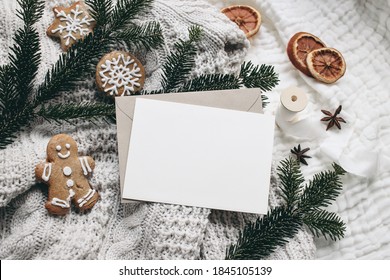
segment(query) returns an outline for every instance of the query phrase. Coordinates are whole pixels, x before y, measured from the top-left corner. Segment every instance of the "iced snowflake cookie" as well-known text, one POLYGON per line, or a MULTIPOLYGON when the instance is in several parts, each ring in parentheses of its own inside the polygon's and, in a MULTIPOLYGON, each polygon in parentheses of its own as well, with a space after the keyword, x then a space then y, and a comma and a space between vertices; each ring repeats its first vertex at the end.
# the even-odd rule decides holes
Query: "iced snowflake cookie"
POLYGON ((144 68, 137 58, 136 58, 129 53, 122 51, 113 51, 113 52, 106 54, 99 62, 96 69, 96 82, 99 90, 103 91, 110 96, 115 96, 130 95, 142 89, 145 81, 145 72, 144 68))
POLYGON ((62 49, 66 51, 78 40, 82 38, 92 31, 96 23, 93 19, 89 14, 86 5, 82 2, 77 2, 69 7, 54 7, 53 10, 55 17, 54 21, 47 30, 47 35, 53 37, 58 37, 60 40, 62 49))
POLYGON ((56 215, 64 215, 68 213, 72 203, 82 211, 92 208, 99 198, 99 194, 95 190, 91 188, 87 178, 92 172, 95 166, 95 162, 91 157, 87 156, 78 157, 78 149, 77 144, 70 135, 63 134, 59 134, 52 137, 47 146, 47 161, 39 164, 35 167, 35 174, 38 181, 42 181, 49 186, 48 199, 45 206, 49 213, 56 215))

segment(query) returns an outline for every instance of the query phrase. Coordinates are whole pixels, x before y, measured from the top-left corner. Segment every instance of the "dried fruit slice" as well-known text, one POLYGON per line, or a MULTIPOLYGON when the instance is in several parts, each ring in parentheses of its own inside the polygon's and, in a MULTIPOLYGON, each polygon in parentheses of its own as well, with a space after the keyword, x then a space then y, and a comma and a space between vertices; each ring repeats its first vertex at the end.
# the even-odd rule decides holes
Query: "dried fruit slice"
POLYGON ((241 30, 245 32, 248 39, 257 33, 260 27, 261 23, 261 16, 259 12, 253 8, 249 6, 243 5, 235 5, 224 8, 220 11, 225 14, 229 19, 237 24, 241 30))
POLYGON ((326 47, 324 43, 317 37, 309 33, 303 32, 298 32, 291 38, 288 44, 287 49, 287 53, 292 64, 299 70, 303 73, 309 76, 312 76, 307 66, 306 59, 308 54, 313 50, 321 48, 326 47))
POLYGON ((322 82, 327 83, 333 83, 335 82, 344 75, 346 68, 346 64, 344 58, 340 52, 333 48, 320 48, 309 53, 306 60, 309 70, 313 77, 322 82))

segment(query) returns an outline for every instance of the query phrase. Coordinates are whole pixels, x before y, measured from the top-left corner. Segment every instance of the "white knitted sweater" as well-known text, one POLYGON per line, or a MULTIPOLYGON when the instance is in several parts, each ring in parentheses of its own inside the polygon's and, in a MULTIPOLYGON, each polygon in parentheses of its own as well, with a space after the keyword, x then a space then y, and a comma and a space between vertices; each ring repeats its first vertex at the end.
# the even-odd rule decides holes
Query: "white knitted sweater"
MULTIPOLYGON (((15 142, 0 152, 0 259, 223 259, 227 245, 236 240, 238 231, 248 221, 257 217, 253 215, 158 203, 140 203, 120 204, 116 125, 102 123, 97 126, 80 120, 76 125, 65 125, 51 124, 38 120, 32 124, 30 128, 20 134, 15 142), (34 185, 34 166, 46 157, 46 145, 51 136, 58 133, 67 133, 73 136, 79 145, 79 154, 92 156, 95 160, 96 166, 91 183, 100 193, 101 198, 91 211, 85 214, 77 213, 74 208, 66 217, 50 216, 44 206, 47 196, 47 189, 34 185)), ((200 46, 193 75, 208 73, 231 73, 237 71, 250 45, 242 32, 213 7, 201 1, 157 0, 145 20, 158 20, 161 24, 165 40, 164 48, 150 52, 146 55, 138 54, 145 67, 147 76, 145 87, 149 89, 157 89, 160 85, 161 66, 167 54, 173 47, 175 40, 188 38, 188 26, 196 24, 202 27, 205 35, 200 46)), ((46 36, 45 31, 53 19, 52 8, 59 5, 67 5, 70 1, 52 1, 46 4, 44 16, 36 25, 39 33, 43 57, 37 80, 37 85, 42 81, 47 70, 57 59, 61 51, 58 43, 46 36)), ((8 63, 8 50, 12 43, 12 36, 21 23, 14 13, 17 7, 16 1, 4 0, 0 3, 0 64, 8 63)), ((288 245, 278 249, 270 258, 275 259, 312 259, 315 252, 312 236, 305 231, 300 231, 288 245)), ((92 77, 76 90, 64 94, 53 102, 79 102, 85 100, 94 100, 95 88, 92 77)), ((273 207, 279 203, 276 181, 273 177, 270 195, 270 206, 273 207)))

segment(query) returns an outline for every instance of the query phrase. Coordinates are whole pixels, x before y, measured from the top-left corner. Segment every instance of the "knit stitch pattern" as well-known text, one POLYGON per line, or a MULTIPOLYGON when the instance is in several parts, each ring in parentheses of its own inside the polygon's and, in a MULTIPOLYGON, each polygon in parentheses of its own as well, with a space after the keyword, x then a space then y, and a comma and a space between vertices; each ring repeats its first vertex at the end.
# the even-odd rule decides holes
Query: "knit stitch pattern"
MULTIPOLYGON (((116 125, 103 123, 97 126, 85 121, 77 121, 75 125, 64 124, 58 125, 38 120, 20 134, 15 142, 0 152, 0 259, 222 259, 227 246, 237 238, 238 231, 249 219, 255 219, 254 215, 167 204, 136 202, 120 204, 119 176, 116 135, 116 125), (90 184, 99 192, 101 198, 91 211, 83 214, 72 208, 69 214, 63 217, 51 216, 44 207, 47 196, 47 186, 35 183, 34 166, 46 158, 46 146, 50 138, 56 133, 66 133, 71 135, 79 145, 79 156, 88 155, 94 158, 96 165, 90 184)), ((192 76, 209 73, 236 73, 250 46, 243 33, 214 7, 202 1, 158 0, 142 22, 158 20, 162 27, 165 42, 162 48, 137 55, 145 67, 147 77, 145 84, 146 90, 159 89, 161 80, 161 66, 177 39, 188 39, 188 26, 199 25, 204 31, 204 36, 198 47, 199 51, 192 76)), ((43 81, 46 72, 57 59, 61 51, 59 43, 46 36, 45 32, 53 19, 52 7, 70 5, 72 1, 51 1, 46 3, 43 17, 36 25, 40 37, 42 61, 37 78, 37 84, 43 81)), ((16 1, 1 1, 0 6, 0 64, 8 63, 8 47, 12 45, 12 35, 22 23, 15 15, 16 1)), ((287 246, 280 248, 271 257, 276 259, 313 258, 315 249, 311 235, 305 231, 301 231, 287 246)), ((62 94, 52 103, 93 101, 96 90, 92 76, 73 91, 62 94)), ((277 183, 274 178, 271 185, 270 207, 278 205, 277 183)))

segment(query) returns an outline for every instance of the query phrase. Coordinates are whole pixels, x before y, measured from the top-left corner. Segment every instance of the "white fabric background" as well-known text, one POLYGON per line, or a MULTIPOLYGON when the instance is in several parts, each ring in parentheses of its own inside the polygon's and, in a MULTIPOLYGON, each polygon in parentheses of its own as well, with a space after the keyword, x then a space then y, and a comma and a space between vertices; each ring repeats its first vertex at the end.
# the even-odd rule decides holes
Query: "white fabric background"
MULTIPOLYGON (((274 65, 279 75, 281 82, 273 92, 266 94, 272 102, 265 112, 273 113, 274 107, 278 105, 280 90, 292 85, 303 88, 309 98, 309 105, 306 110, 310 118, 321 118, 321 109, 334 111, 339 104, 343 105, 344 116, 348 115, 347 123, 340 132, 336 128, 327 132, 328 137, 326 141, 331 141, 346 130, 352 130, 352 136, 346 144, 343 154, 350 157, 365 159, 369 156, 378 157, 378 162, 373 162, 374 172, 368 178, 350 174, 343 177, 344 189, 342 194, 330 209, 339 213, 347 225, 346 237, 338 242, 327 241, 321 238, 316 240, 318 259, 390 259, 390 169, 388 164, 390 155, 390 92, 389 88, 390 78, 390 1, 383 0, 377 1, 312 1, 306 0, 296 1, 271 0, 244 1, 240 0, 226 1, 207 0, 219 8, 234 4, 245 4, 253 6, 260 11, 263 21, 260 32, 251 39, 251 45, 246 59, 258 64, 264 63, 274 65), (322 84, 300 73, 290 62, 285 50, 290 36, 301 31, 310 32, 321 38, 328 46, 338 49, 344 56, 347 66, 346 75, 336 83, 331 85, 322 84)), ((275 137, 274 160, 278 161, 290 155, 290 148, 300 143, 304 147, 311 147, 309 154, 314 158, 308 160, 309 166, 302 167, 305 176, 309 177, 319 171, 330 167, 332 160, 325 155, 320 148, 323 139, 307 141, 292 137, 278 130, 275 137)), ((318 121, 318 125, 325 129, 326 125, 318 121)), ((363 160, 353 162, 358 166, 363 160)))

